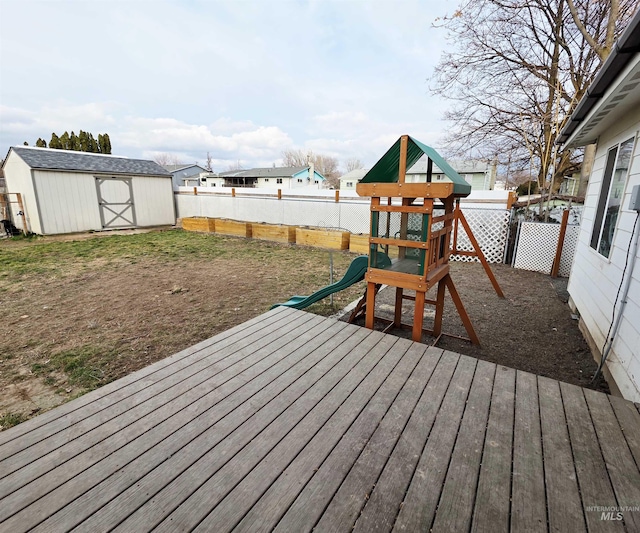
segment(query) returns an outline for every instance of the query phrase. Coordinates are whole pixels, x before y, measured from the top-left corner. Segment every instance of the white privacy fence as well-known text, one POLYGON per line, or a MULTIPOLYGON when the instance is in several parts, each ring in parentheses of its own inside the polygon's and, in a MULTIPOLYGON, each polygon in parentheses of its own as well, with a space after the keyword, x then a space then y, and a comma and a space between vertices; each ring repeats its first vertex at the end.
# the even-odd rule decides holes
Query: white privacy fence
MULTIPOLYGON (((277 190, 269 191, 257 189, 237 189, 237 195, 233 195, 231 188, 220 188, 214 192, 200 189, 195 195, 193 189, 184 187, 175 195, 177 218, 193 217, 225 218, 247 222, 330 228, 346 230, 354 234, 369 234, 370 204, 368 198, 360 198, 354 191, 312 190, 288 190, 278 199, 277 190), (336 202, 336 191, 340 197, 336 202)), ((501 263, 505 261, 507 244, 510 232, 518 235, 513 260, 513 267, 550 274, 555 257, 560 229, 560 223, 522 222, 510 225, 511 211, 498 204, 481 204, 486 198, 474 201, 461 204, 462 210, 485 256, 490 263, 501 263)), ((569 275, 579 232, 579 225, 569 225, 566 232, 559 274, 565 278, 569 275)), ((472 251, 473 247, 463 227, 459 225, 457 239, 458 250, 472 251)), ((399 230, 399 222, 394 219, 389 224, 390 235, 395 235, 399 230)), ((463 261, 478 261, 476 257, 452 255, 452 260, 463 261)), ((571 222, 579 220, 580 208, 573 207, 571 222)), ((380 227, 387 227, 383 220, 380 227)))
MULTIPOLYGON (((230 189, 226 194, 199 193, 195 196, 192 189, 185 188, 180 193, 175 195, 178 218, 195 217, 225 218, 248 222, 332 228, 345 230, 355 234, 368 234, 370 222, 370 203, 368 198, 360 198, 351 194, 340 195, 338 203, 335 199, 335 191, 316 191, 304 194, 295 191, 295 196, 284 196, 280 199, 275 195, 269 196, 256 189, 248 189, 238 190, 238 195, 232 197, 230 189)), ((487 204, 489 208, 479 208, 475 202, 473 207, 462 206, 462 210, 488 261, 494 263, 503 262, 507 239, 510 210, 491 208, 492 204, 487 204)), ((458 249, 470 251, 473 249, 464 229, 460 224, 458 235, 458 249)), ((469 261, 477 260, 477 258, 465 256, 452 256, 452 260, 469 261)), ((399 229, 393 223, 390 227, 390 234, 394 235, 399 229)))
MULTIPOLYGON (((560 224, 537 222, 521 222, 518 231, 518 241, 513 266, 517 268, 550 274, 556 253, 560 231, 560 224)), ((580 229, 580 225, 567 225, 558 275, 562 277, 569 277, 580 229)))
POLYGON ((179 194, 175 196, 178 218, 199 216, 217 218, 224 218, 249 222, 334 228, 340 228, 356 234, 369 232, 369 199, 360 200, 350 199, 337 202, 331 198, 282 197, 282 198, 252 195, 233 196, 229 195, 179 194))

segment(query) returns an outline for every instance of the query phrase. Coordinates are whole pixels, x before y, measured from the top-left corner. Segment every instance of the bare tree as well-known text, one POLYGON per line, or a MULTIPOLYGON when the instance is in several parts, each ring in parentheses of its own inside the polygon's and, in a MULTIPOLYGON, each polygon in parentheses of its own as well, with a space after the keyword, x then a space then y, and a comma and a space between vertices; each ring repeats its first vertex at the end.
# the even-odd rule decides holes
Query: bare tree
POLYGON ((357 158, 350 158, 345 161, 345 167, 347 172, 349 172, 358 169, 363 168, 361 161, 357 158))
POLYGON ((441 59, 433 79, 433 91, 454 101, 445 118, 454 125, 448 138, 450 152, 458 155, 474 153, 487 158, 497 154, 508 155, 515 170, 524 170, 534 161, 539 186, 544 187, 548 176, 557 185, 564 175, 577 169, 576 155, 571 150, 557 151, 555 140, 570 114, 592 81, 599 66, 610 51, 613 43, 635 11, 638 0, 468 0, 454 15, 443 22, 453 46, 441 59))
POLYGON ((227 170, 230 171, 235 171, 242 170, 245 168, 244 167, 239 159, 237 161, 229 165, 228 166, 227 170))
POLYGON ((153 159, 156 163, 162 166, 175 166, 184 164, 177 155, 169 153, 157 153, 153 159))
POLYGON ((324 176, 331 185, 335 187, 339 184, 339 175, 338 162, 337 158, 320 154, 315 154, 312 150, 306 151, 299 149, 290 149, 282 152, 283 166, 287 167, 306 166, 313 162, 315 170, 324 176))
POLYGON ((209 151, 207 151, 206 158, 206 162, 205 167, 207 171, 212 172, 212 161, 213 161, 209 151))

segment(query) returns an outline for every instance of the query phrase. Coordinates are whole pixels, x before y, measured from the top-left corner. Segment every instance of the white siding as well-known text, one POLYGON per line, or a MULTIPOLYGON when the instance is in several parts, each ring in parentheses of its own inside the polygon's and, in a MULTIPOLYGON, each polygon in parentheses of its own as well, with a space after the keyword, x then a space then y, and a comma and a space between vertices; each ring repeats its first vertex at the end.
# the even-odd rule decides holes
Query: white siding
MULTIPOLYGON (((38 213, 38 209, 31 174, 31 168, 11 149, 4 166, 4 170, 7 193, 20 193, 22 198, 27 224, 27 230, 38 234, 42 233, 38 213)), ((17 205, 12 203, 13 222, 16 227, 22 229, 22 217, 14 215, 17 213, 17 205)), ((16 198, 12 195, 12 200, 16 198)))
MULTIPOLYGON (((636 135, 640 125, 640 113, 621 122, 600 138, 586 196, 580 235, 569 281, 569 292, 596 345, 602 350, 612 317, 615 298, 621 279, 636 213, 628 209, 632 187, 640 183, 640 150, 636 141, 613 242, 613 248, 608 260, 589 247, 608 149, 636 135)), ((640 307, 640 260, 636 259, 628 300, 620 328, 608 359, 607 365, 620 390, 625 397, 636 402, 640 401, 640 307)))
POLYGON ((175 224, 174 200, 171 180, 166 178, 142 177, 133 177, 132 184, 137 226, 143 227, 147 226, 166 225, 171 225, 175 224))
POLYGON ((60 234, 102 229, 96 187, 95 178, 92 174, 65 172, 35 170, 34 175, 42 223, 42 234, 60 234))

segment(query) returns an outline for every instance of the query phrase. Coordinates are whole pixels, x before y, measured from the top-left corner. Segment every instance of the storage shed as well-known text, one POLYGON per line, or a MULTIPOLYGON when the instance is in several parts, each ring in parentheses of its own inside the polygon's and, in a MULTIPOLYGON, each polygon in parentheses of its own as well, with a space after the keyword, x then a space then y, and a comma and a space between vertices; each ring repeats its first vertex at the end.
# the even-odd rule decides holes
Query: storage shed
POLYGON ((11 219, 15 226, 33 233, 45 235, 176 224, 171 174, 155 162, 108 155, 32 147, 11 147, 3 165, 11 219))

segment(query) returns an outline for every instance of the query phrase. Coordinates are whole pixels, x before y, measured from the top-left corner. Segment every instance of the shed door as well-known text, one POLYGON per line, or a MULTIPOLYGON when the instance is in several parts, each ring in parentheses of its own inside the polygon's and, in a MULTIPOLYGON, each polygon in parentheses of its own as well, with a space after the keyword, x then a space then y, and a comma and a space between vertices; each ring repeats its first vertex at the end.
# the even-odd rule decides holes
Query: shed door
POLYGON ((132 178, 106 178, 96 177, 96 185, 100 210, 101 221, 103 229, 125 228, 136 227, 136 221, 133 197, 132 178))

